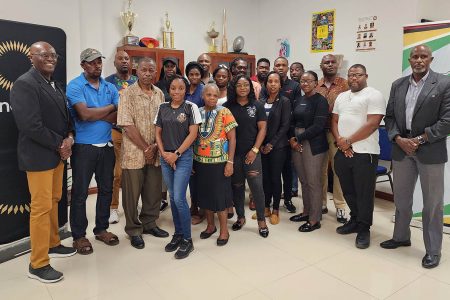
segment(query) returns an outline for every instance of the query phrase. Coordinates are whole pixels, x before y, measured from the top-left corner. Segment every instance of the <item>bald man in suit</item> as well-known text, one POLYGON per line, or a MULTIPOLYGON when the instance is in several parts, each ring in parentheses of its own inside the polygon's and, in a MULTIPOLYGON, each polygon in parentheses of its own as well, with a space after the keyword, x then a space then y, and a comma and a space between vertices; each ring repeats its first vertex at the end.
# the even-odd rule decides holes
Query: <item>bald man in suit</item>
POLYGON ((403 246, 411 246, 409 225, 412 217, 413 195, 418 176, 420 179, 423 198, 423 209, 422 213, 423 235, 426 253, 422 260, 422 267, 427 268, 433 268, 439 265, 441 254, 443 231, 444 166, 447 161, 446 139, 450 132, 450 78, 432 71, 430 65, 433 59, 431 49, 425 45, 418 45, 412 49, 409 59, 412 70, 412 75, 401 78, 394 82, 392 86, 385 119, 389 137, 393 144, 392 152, 394 179, 394 199, 396 207, 396 221, 392 239, 382 242, 380 246, 387 249, 393 249, 403 246))

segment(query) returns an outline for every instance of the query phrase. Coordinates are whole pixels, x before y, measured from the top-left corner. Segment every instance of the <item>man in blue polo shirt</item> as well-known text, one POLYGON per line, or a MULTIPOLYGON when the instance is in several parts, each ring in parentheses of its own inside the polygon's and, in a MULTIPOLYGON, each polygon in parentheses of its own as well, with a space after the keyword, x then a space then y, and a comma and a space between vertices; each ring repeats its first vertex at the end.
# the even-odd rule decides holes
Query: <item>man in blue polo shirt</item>
POLYGON ((80 53, 80 64, 84 71, 81 75, 72 80, 67 87, 67 92, 68 105, 75 124, 75 143, 71 160, 73 182, 72 187, 70 217, 70 221, 73 239, 73 246, 77 249, 79 254, 89 254, 93 252, 92 245, 86 237, 88 222, 86 215, 86 202, 90 182, 94 173, 98 189, 94 232, 96 239, 101 241, 108 245, 117 245, 119 241, 117 236, 107 231, 109 226, 110 206, 112 197, 113 174, 115 158, 111 135, 112 124, 116 122, 119 94, 115 86, 101 78, 102 68, 102 54, 97 50, 89 48, 80 53))

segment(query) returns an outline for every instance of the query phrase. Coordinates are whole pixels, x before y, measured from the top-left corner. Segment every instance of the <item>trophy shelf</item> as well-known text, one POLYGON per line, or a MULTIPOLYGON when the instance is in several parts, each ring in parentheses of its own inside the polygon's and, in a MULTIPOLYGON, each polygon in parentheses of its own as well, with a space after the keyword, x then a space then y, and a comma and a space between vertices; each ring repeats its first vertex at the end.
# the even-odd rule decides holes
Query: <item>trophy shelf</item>
POLYGON ((243 54, 235 53, 208 53, 208 54, 211 58, 211 68, 209 69, 213 70, 216 68, 221 64, 223 64, 229 67, 231 62, 235 59, 235 58, 240 57, 244 58, 248 63, 248 76, 252 76, 255 75, 256 66, 255 57, 254 55, 243 54))
POLYGON ((154 79, 154 83, 159 80, 160 72, 162 67, 163 59, 167 57, 175 57, 178 61, 178 65, 183 75, 184 75, 184 51, 182 50, 169 49, 159 48, 150 48, 135 46, 122 46, 117 48, 117 51, 124 50, 129 55, 130 59, 130 68, 132 74, 136 75, 136 71, 138 62, 141 58, 145 57, 149 57, 153 59, 156 63, 156 74, 154 79))

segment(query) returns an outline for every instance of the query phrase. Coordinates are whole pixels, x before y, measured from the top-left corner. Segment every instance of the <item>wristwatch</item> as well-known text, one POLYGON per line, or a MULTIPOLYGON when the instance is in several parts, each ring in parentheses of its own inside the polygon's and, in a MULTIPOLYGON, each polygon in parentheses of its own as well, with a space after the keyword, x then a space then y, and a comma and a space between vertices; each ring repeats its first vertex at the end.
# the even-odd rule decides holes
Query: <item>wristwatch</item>
POLYGON ((177 157, 181 157, 181 153, 177 150, 174 152, 177 156, 177 157))
POLYGON ((251 151, 252 151, 256 154, 260 153, 259 152, 259 149, 255 147, 252 147, 251 151))
POLYGON ((420 145, 422 145, 426 143, 426 142, 422 135, 418 135, 420 136, 417 136, 417 139, 420 145))

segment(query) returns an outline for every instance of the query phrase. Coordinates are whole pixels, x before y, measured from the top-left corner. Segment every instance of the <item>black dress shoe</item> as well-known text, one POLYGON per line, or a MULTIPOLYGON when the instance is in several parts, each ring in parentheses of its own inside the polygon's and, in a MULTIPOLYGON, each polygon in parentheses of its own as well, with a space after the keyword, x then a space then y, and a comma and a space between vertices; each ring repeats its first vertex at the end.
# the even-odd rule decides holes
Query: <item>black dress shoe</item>
POLYGON ((312 225, 308 222, 300 226, 298 230, 301 232, 310 232, 321 228, 321 226, 320 222, 315 223, 317 224, 312 225))
POLYGON ((232 230, 235 231, 241 230, 244 225, 245 225, 246 221, 244 218, 243 221, 237 220, 232 226, 232 230))
POLYGON ((287 210, 290 213, 294 213, 296 212, 296 208, 293 204, 291 200, 284 200, 284 206, 287 210))
POLYGON ((142 240, 142 236, 138 235, 139 236, 132 236, 130 237, 131 241, 131 244, 134 248, 139 249, 143 249, 145 247, 145 243, 143 239, 142 240))
POLYGON ((222 239, 218 238, 217 241, 217 246, 223 246, 227 244, 229 239, 229 235, 228 238, 224 239, 222 239))
POLYGON ((355 246, 360 249, 365 249, 369 247, 370 245, 370 232, 369 230, 366 230, 358 232, 355 242, 355 246))
POLYGON ((269 234, 269 230, 268 227, 260 227, 258 230, 260 236, 264 238, 267 238, 269 234))
POLYGON ((441 255, 435 255, 427 254, 423 257, 422 262, 422 267, 429 269, 434 268, 438 266, 440 261, 441 255))
POLYGON ((328 212, 328 208, 326 207, 324 208, 322 208, 322 214, 327 214, 328 212))
POLYGON ((201 232, 200 235, 200 239, 206 239, 208 238, 216 232, 217 232, 217 229, 216 226, 212 232, 207 232, 206 230, 201 232))
POLYGON ((404 247, 411 246, 411 242, 410 240, 402 241, 396 241, 393 239, 389 239, 391 240, 387 240, 381 243, 380 242, 380 247, 384 248, 385 249, 395 249, 399 247, 404 247))
POLYGON ((356 221, 356 220, 351 219, 343 225, 338 227, 337 227, 336 231, 338 234, 342 234, 344 235, 358 232, 358 224, 356 221))
POLYGON ((289 220, 293 222, 303 222, 308 221, 309 217, 308 215, 303 215, 303 213, 302 213, 295 215, 291 217, 290 218, 289 220))
POLYGON ((156 227, 149 229, 144 229, 143 232, 145 234, 150 234, 156 237, 160 238, 164 238, 169 236, 169 233, 166 231, 156 226, 156 227))

